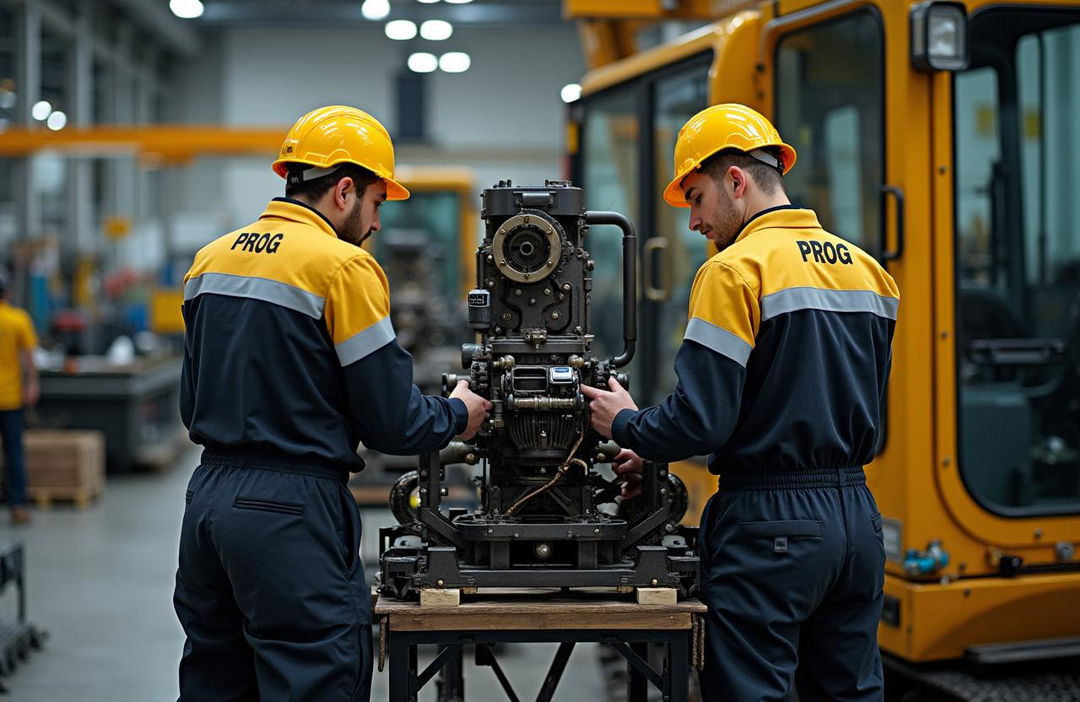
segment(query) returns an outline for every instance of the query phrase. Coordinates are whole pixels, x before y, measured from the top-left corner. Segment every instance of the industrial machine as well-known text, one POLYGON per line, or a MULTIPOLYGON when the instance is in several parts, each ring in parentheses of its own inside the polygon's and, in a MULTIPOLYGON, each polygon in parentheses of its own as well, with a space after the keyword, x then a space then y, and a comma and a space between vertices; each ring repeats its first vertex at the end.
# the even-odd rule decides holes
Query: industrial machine
MULTIPOLYGON (((815 209, 825 227, 877 256, 897 280, 902 296, 887 403, 886 434, 867 476, 882 512, 887 556, 886 603, 878 639, 886 661, 888 694, 919 699, 983 699, 989 688, 1034 700, 1043 685, 1076 691, 1080 627, 1080 557, 1080 315, 1080 218, 1074 184, 1080 180, 1080 81, 1080 2, 970 0, 958 3, 881 0, 661 1, 566 0, 566 13, 581 20, 591 70, 582 81, 582 98, 570 105, 567 138, 571 176, 586 192, 586 207, 622 210, 651 235, 642 242, 644 290, 634 396, 643 406, 657 401, 673 387, 672 362, 681 338, 692 274, 709 254, 684 216, 660 199, 678 129, 688 118, 711 103, 742 102, 766 114, 799 153, 799 163, 784 180, 792 202, 815 209), (660 20, 694 23, 697 29, 642 52, 634 47, 663 37, 660 20), (975 673, 1008 662, 1022 666, 988 680, 975 673), (1055 676, 1033 675, 1038 663, 1064 658, 1055 676)), ((694 491, 713 482, 701 460, 671 466, 694 491)), ((608 296, 594 294, 594 317, 608 318, 614 306, 608 296)), ((612 243, 593 241, 597 262, 608 260, 598 250, 612 243)))
POLYGON ((648 469, 642 496, 617 506, 618 484, 595 469, 610 460, 615 450, 591 429, 581 383, 605 388, 610 377, 626 386, 629 379, 618 371, 633 359, 636 341, 636 236, 630 220, 615 212, 584 210, 584 192, 565 181, 547 181, 544 186, 514 186, 507 180, 482 193, 486 234, 477 252, 477 288, 468 293, 468 321, 477 339, 462 346, 463 375, 447 374, 444 391, 449 392, 461 376, 494 404, 489 418, 471 444, 454 443, 440 454, 421 456, 417 471, 403 476, 393 491, 390 504, 401 525, 381 529, 381 592, 407 598, 426 588, 538 587, 671 587, 686 595, 694 589, 698 561, 692 552, 693 531, 677 526, 687 505, 682 483, 661 465, 648 469), (599 225, 614 225, 622 229, 622 351, 608 358, 599 358, 592 349, 590 300, 595 262, 586 245, 586 234, 599 225), (459 462, 483 464, 479 479, 480 508, 440 510, 444 465, 459 462), (409 499, 417 494, 417 508, 409 499))

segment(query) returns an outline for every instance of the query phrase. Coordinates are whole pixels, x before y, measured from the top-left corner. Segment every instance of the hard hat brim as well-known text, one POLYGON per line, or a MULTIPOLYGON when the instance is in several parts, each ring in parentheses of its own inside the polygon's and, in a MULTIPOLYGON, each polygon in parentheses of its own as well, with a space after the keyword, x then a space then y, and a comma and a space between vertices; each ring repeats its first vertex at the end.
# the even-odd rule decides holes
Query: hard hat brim
MULTIPOLYGON (((721 148, 706 155, 690 168, 678 174, 669 183, 663 191, 663 198, 666 203, 674 207, 689 208, 690 204, 686 202, 681 183, 692 172, 700 168, 701 164, 723 149, 721 148)), ((775 145, 781 151, 781 159, 784 166, 782 173, 786 175, 794 165, 797 159, 797 154, 794 148, 784 142, 775 145)))
POLYGON ((398 182, 392 179, 384 178, 387 189, 387 201, 397 201, 409 199, 411 195, 410 191, 404 186, 398 182))

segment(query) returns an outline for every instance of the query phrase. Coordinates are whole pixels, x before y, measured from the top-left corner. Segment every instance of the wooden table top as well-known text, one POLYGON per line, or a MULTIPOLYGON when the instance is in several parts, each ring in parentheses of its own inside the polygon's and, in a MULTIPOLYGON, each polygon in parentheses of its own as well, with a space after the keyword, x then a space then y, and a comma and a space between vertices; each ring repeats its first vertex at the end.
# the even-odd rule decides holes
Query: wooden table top
POLYGON ((621 600, 609 590, 601 592, 577 591, 570 596, 558 590, 499 590, 491 589, 475 595, 462 595, 461 604, 446 606, 421 606, 418 602, 398 600, 379 595, 373 613, 378 617, 389 617, 389 629, 398 631, 533 630, 583 629, 595 630, 606 629, 671 630, 692 628, 693 615, 707 612, 707 607, 695 598, 672 604, 636 604, 632 594, 621 600))

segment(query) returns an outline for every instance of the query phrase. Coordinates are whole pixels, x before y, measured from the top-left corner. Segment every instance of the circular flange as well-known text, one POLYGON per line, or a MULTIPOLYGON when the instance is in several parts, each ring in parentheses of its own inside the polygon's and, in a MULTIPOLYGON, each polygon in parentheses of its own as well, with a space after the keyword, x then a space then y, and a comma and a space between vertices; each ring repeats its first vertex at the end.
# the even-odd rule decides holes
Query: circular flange
POLYGON ((497 268, 503 276, 517 283, 535 283, 549 276, 557 267, 561 254, 561 239, 555 224, 540 215, 522 213, 509 218, 497 229, 492 241, 492 250, 497 268))

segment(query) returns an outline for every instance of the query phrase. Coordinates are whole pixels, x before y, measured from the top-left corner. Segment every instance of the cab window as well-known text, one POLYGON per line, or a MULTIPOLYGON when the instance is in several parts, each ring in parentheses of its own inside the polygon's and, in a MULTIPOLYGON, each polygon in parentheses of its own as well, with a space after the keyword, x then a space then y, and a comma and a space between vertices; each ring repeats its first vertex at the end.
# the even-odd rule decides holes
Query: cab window
MULTIPOLYGON (((609 210, 622 213, 640 226, 638 202, 639 180, 639 143, 640 123, 636 93, 631 88, 618 88, 588 100, 582 137, 583 169, 580 185, 584 188, 586 210, 609 210)), ((614 355, 622 350, 622 234, 617 228, 604 226, 591 228, 584 244, 595 262, 591 298, 590 325, 595 336, 594 353, 601 357, 614 355)))
POLYGON ((884 169, 884 93, 883 27, 876 10, 868 8, 785 35, 778 43, 776 59, 776 128, 798 153, 797 166, 785 176, 786 189, 792 203, 815 210, 824 228, 874 254, 879 254, 882 228, 881 191, 884 169))
POLYGON ((656 401, 676 386, 677 378, 674 371, 674 359, 681 345, 687 322, 690 289, 696 272, 710 253, 708 242, 700 233, 689 229, 688 209, 674 208, 662 200, 662 191, 672 177, 674 146, 679 129, 695 114, 708 106, 708 62, 699 62, 658 78, 652 96, 654 166, 655 175, 652 195, 655 203, 656 225, 651 234, 664 245, 658 257, 658 264, 648 255, 642 263, 643 276, 660 278, 660 288, 663 292, 650 311, 655 320, 656 350, 655 379, 647 384, 655 392, 649 401, 656 401))
POLYGON ((1080 97, 1080 13, 996 8, 973 16, 970 25, 970 69, 954 76, 956 283, 959 454, 961 473, 969 492, 989 510, 1010 516, 1073 512, 1080 508, 1080 229, 1080 200, 1074 194, 1080 176, 1080 124, 1075 113, 1080 97))

